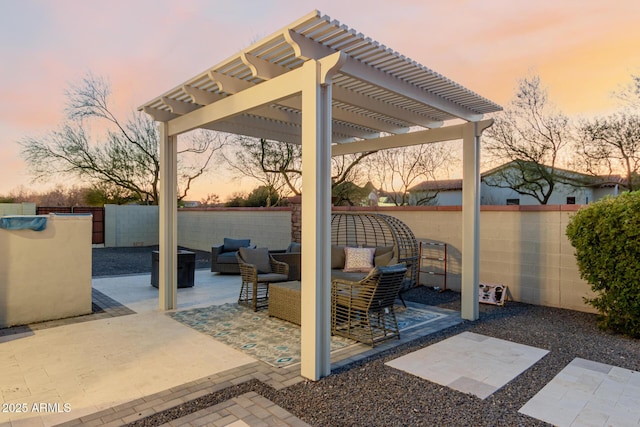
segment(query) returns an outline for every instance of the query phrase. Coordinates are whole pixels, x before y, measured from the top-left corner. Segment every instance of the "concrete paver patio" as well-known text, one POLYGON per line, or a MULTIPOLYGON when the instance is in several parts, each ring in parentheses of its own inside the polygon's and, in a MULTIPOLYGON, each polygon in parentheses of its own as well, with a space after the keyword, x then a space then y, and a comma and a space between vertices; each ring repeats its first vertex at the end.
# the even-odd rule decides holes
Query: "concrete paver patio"
MULTIPOLYGON (((127 402, 214 374, 254 362, 251 357, 209 338, 171 319, 157 309, 157 290, 149 285, 149 275, 93 279, 93 287, 133 309, 135 314, 107 318, 0 337, 0 388, 6 412, 0 412, 0 424, 22 420, 21 425, 49 425, 75 418, 127 402), (34 405, 59 404, 40 412, 33 412, 34 405), (17 412, 26 407, 27 412, 17 412)), ((206 271, 197 271, 197 286, 179 293, 180 308, 211 304, 215 301, 228 302, 237 298, 237 277, 217 277, 206 271)))
MULTIPOLYGON (((58 425, 119 425, 145 417, 215 391, 255 378, 278 390, 304 380, 299 374, 299 364, 280 369, 271 367, 173 320, 157 308, 157 290, 150 285, 150 274, 98 278, 93 279, 94 301, 98 298, 104 306, 118 302, 125 305, 110 309, 111 315, 95 314, 83 319, 70 319, 43 325, 15 328, 0 335, 0 389, 7 411, 0 413, 0 427, 58 425)), ((258 420, 269 425, 305 425, 302 421, 258 396, 246 396, 238 401, 232 401, 200 411, 203 421, 221 425, 258 420), (255 412, 241 408, 242 401, 255 412)), ((195 287, 178 290, 178 310, 237 302, 240 277, 213 274, 207 270, 196 270, 195 287)), ((404 332, 401 340, 391 340, 373 349, 361 343, 331 354, 333 367, 345 365, 375 353, 460 322, 458 313, 433 307, 444 314, 440 319, 404 332)), ((191 423, 197 415, 192 414, 183 420, 175 420, 176 425, 191 423)))

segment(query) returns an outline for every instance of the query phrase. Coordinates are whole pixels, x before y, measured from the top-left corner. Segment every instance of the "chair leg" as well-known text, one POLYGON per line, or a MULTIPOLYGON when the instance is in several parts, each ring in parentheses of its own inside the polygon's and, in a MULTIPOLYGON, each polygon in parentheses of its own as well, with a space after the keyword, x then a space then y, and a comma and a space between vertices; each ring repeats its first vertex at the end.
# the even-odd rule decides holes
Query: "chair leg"
POLYGON ((400 299, 405 309, 406 307, 407 309, 407 306, 402 295, 402 292, 400 292, 399 291, 398 296, 400 299))

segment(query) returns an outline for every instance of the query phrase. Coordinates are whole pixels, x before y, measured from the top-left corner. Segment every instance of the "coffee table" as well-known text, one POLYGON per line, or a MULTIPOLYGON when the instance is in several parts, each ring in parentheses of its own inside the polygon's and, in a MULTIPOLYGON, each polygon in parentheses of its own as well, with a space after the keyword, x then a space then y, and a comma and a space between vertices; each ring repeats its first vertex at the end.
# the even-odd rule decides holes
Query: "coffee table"
POLYGON ((269 295, 268 312, 269 316, 278 318, 299 325, 301 324, 301 281, 290 281, 286 282, 273 283, 269 285, 269 295))

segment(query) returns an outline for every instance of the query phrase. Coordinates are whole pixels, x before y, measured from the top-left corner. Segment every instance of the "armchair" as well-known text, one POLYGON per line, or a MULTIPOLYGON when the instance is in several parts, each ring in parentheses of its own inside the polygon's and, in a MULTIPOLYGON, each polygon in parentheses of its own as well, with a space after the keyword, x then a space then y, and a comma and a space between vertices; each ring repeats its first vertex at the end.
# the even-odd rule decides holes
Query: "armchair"
POLYGON ((402 264, 397 264, 392 266, 376 267, 364 278, 357 282, 344 279, 335 279, 332 283, 332 302, 331 331, 333 335, 338 335, 374 346, 378 342, 395 337, 400 338, 399 329, 394 309, 394 301, 398 295, 407 271, 406 267, 402 264))
POLYGON ((243 247, 238 250, 237 259, 240 272, 242 279, 242 283, 238 303, 250 307, 255 311, 259 308, 267 306, 268 302, 269 283, 288 281, 289 268, 287 264, 282 262, 277 261, 271 256, 266 248, 260 248, 256 249, 243 247))
POLYGON ((219 245, 212 246, 211 251, 211 271, 223 274, 240 274, 236 256, 238 249, 242 247, 255 247, 250 245, 250 239, 238 239, 224 238, 224 243, 219 245))

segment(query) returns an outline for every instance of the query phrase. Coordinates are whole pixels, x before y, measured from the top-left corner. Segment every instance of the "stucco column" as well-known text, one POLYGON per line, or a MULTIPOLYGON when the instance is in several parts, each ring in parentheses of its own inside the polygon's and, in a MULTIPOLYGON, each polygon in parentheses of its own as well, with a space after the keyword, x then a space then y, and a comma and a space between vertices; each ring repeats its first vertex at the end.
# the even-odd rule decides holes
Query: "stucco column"
POLYGON ((461 318, 468 320, 477 320, 479 316, 479 302, 478 289, 479 285, 480 211, 480 139, 476 122, 471 122, 464 125, 463 136, 463 174, 462 209, 462 275, 461 298, 461 318))
POLYGON ((159 234, 159 310, 168 310, 177 308, 177 136, 168 136, 168 123, 159 122, 160 166, 159 234))

